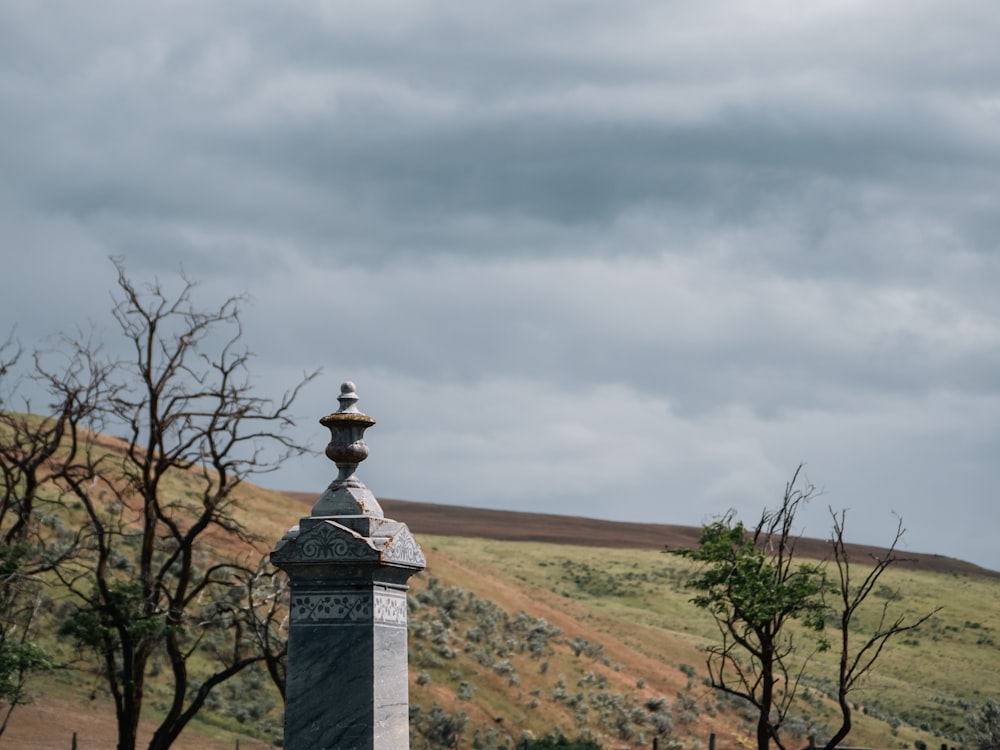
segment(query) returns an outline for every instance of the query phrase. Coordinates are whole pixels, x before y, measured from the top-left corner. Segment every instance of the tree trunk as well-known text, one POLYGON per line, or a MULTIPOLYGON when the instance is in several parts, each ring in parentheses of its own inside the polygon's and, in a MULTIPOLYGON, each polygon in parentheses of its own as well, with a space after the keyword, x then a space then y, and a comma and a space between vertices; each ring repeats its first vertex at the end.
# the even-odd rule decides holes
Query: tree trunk
POLYGON ((842 720, 841 726, 826 744, 824 750, 832 750, 843 740, 847 737, 852 727, 852 711, 842 684, 838 697, 838 701, 841 710, 842 720))
POLYGON ((759 636, 761 644, 761 690, 756 735, 758 750, 769 750, 772 733, 771 722, 771 712, 774 696, 774 685, 773 672, 774 666, 773 647, 768 632, 760 632, 759 636))

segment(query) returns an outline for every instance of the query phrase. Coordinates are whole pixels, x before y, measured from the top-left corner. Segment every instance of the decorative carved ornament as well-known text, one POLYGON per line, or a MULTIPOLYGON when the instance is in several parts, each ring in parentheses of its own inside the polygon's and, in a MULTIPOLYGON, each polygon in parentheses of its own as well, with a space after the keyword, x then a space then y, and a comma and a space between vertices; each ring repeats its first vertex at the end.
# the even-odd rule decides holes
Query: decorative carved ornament
POLYGON ((292 624, 346 625, 357 623, 372 622, 383 625, 407 627, 407 602, 405 594, 394 594, 383 592, 348 592, 344 593, 313 593, 293 594, 290 610, 292 624))
POLYGON ((377 529, 379 536, 365 537, 333 521, 327 520, 288 540, 272 553, 272 560, 279 565, 283 563, 298 563, 349 562, 366 561, 423 569, 426 565, 426 560, 416 540, 404 524, 388 520, 381 521, 377 529))
POLYGON ((387 562, 413 567, 422 568, 426 567, 426 560, 415 538, 405 525, 401 525, 402 529, 394 536, 382 554, 382 559, 387 562))

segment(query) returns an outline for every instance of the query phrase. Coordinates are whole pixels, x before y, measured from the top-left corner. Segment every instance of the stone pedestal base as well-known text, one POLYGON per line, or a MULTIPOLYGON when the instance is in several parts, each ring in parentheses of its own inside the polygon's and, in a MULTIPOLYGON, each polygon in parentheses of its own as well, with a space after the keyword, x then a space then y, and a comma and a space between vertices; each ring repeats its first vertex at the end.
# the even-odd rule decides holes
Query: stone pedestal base
POLYGON ((356 516, 303 519, 300 527, 289 532, 272 553, 272 561, 290 575, 289 639, 285 718, 285 749, 290 750, 407 750, 409 743, 406 580, 425 566, 424 556, 405 525, 389 519, 356 516))

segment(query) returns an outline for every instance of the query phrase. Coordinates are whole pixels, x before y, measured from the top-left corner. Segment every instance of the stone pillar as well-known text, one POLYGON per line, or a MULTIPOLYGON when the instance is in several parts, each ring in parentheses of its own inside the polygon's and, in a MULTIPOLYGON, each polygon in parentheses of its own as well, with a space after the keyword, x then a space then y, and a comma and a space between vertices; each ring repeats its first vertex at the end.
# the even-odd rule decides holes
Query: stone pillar
POLYGON ((272 562, 290 576, 290 601, 284 747, 288 750, 399 750, 408 748, 407 579, 427 565, 422 551, 405 524, 386 519, 376 499, 354 473, 369 452, 362 435, 376 421, 357 410, 353 383, 342 384, 339 411, 319 420, 332 434, 325 454, 338 465, 339 475, 319 498, 310 515, 284 535, 270 555, 272 562))

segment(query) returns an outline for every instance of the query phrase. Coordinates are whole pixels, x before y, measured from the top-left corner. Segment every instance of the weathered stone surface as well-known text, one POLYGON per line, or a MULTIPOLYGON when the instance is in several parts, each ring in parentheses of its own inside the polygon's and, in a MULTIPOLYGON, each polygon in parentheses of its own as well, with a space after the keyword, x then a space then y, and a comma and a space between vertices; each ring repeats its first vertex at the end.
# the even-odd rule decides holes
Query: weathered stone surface
POLYGON ((416 541, 405 524, 389 519, 361 517, 303 518, 297 532, 285 535, 272 553, 272 562, 282 567, 297 564, 320 563, 351 563, 361 561, 371 561, 421 569, 426 566, 426 561, 416 541))
POLYGON ((382 509, 374 495, 364 485, 340 484, 334 483, 322 494, 311 512, 311 517, 362 515, 379 518, 384 516, 382 509))
POLYGON ((290 600, 284 746, 289 750, 405 750, 409 747, 407 659, 407 579, 426 565, 423 552, 405 524, 386 518, 369 490, 353 475, 356 464, 367 456, 367 448, 360 436, 375 421, 356 410, 353 384, 343 384, 340 411, 321 420, 333 435, 326 454, 339 463, 340 475, 315 504, 312 514, 283 536, 271 554, 272 563, 289 573, 290 600))
POLYGON ((372 590, 349 589, 306 592, 292 595, 286 713, 285 747, 291 750, 345 750, 408 748, 408 709, 406 599, 405 591, 376 587, 372 590))

